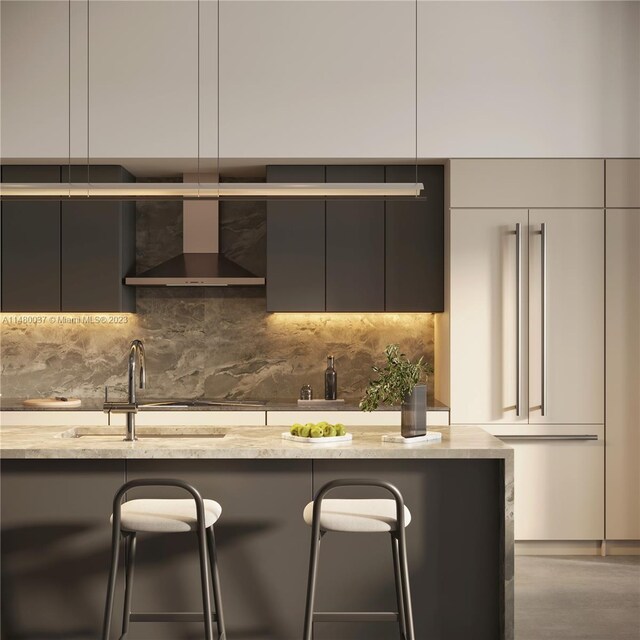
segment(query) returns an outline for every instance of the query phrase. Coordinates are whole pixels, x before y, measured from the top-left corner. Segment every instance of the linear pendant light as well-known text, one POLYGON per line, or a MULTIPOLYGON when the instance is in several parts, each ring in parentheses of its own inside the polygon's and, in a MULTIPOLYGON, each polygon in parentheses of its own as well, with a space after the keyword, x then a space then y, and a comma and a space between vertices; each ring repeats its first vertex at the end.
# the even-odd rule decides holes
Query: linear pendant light
MULTIPOLYGON (((306 198, 419 198, 424 187, 417 179, 417 0, 416 5, 416 180, 412 183, 201 183, 168 183, 164 182, 124 183, 89 183, 90 169, 89 140, 89 54, 89 14, 90 0, 87 1, 87 183, 0 183, 0 200, 75 199, 126 199, 130 200, 155 199, 204 199, 209 200, 234 199, 306 198)), ((197 40, 198 60, 197 80, 198 106, 198 176, 200 166, 200 1, 198 0, 198 36, 197 40)), ((71 168, 71 0, 69 1, 69 170, 71 168)), ((218 99, 219 104, 220 54, 220 9, 218 0, 217 38, 218 53, 217 57, 218 99)), ((219 176, 220 157, 219 150, 219 107, 218 103, 217 137, 218 141, 217 163, 219 176)))
POLYGON ((199 183, 20 183, 1 183, 0 194, 3 199, 90 199, 203 199, 282 198, 286 197, 301 198, 390 197, 418 197, 423 187, 422 183, 199 183))

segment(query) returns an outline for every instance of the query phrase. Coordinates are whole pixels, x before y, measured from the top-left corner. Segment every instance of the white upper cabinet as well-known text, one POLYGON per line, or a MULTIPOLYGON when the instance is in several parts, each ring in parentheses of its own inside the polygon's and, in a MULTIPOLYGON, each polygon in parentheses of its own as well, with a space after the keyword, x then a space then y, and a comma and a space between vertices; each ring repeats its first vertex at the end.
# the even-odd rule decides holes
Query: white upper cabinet
POLYGON ((287 158, 356 158, 413 157, 415 152, 415 10, 413 3, 401 1, 259 1, 223 2, 221 6, 220 150, 223 157, 287 158))
POLYGON ((420 156, 433 157, 639 157, 640 151, 640 2, 428 2, 419 4, 419 94, 420 156))
POLYGON ((200 81, 198 85, 198 5, 193 0, 145 1, 92 1, 90 5, 90 156, 106 158, 193 158, 198 156, 198 100, 200 108, 200 156, 216 157, 217 82, 216 3, 205 0, 200 3, 200 81))
POLYGON ((0 137, 2 158, 57 157, 68 152, 68 15, 66 3, 44 1, 38 2, 1 1, 0 6, 0 59, 1 65, 0 82, 0 137))
MULTIPOLYGON (((37 160, 41 158, 64 159, 68 157, 70 144, 72 158, 84 160, 88 152, 93 161, 135 158, 196 158, 198 154, 197 3, 191 0, 143 1, 90 0, 87 18, 87 2, 60 0, 1 0, 2 50, 1 126, 3 159, 37 160)), ((200 10, 200 154, 204 157, 216 157, 217 75, 216 4, 207 0, 202 0, 200 10)))
MULTIPOLYGON (((430 2, 420 0, 418 8, 418 155, 427 158, 476 157, 640 157, 640 2, 430 2)), ((416 96, 415 5, 413 0, 224 0, 220 6, 220 154, 228 158, 304 159, 413 158, 416 140, 416 96)), ((95 159, 158 158, 194 158, 197 154, 197 2, 193 0, 90 0, 90 153, 95 159)), ((68 0, 2 0, 2 154, 4 159, 66 158, 68 151, 68 79, 69 39, 68 0)), ((200 73, 201 156, 217 155, 217 5, 215 0, 200 0, 200 73)), ((86 153, 86 1, 71 1, 71 155, 82 159, 86 153)))

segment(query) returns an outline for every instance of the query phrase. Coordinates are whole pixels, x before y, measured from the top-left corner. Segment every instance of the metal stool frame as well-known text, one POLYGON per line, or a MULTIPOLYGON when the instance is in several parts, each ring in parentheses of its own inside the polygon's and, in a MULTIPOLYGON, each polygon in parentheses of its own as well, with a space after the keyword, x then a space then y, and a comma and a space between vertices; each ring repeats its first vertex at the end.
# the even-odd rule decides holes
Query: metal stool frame
POLYGON ((400 491, 391 483, 373 479, 338 479, 328 483, 319 489, 314 499, 308 581, 303 640, 312 640, 314 622, 398 621, 401 640, 415 640, 408 570, 405 530, 404 501, 400 491), (321 539, 327 531, 321 531, 320 522, 322 501, 330 491, 339 487, 379 487, 391 493, 396 503, 396 530, 390 532, 393 560, 396 593, 398 612, 316 612, 314 608, 317 574, 321 539))
POLYGON ((111 562, 104 617, 102 639, 109 640, 121 537, 125 540, 125 591, 121 640, 126 639, 131 622, 147 622, 204 621, 206 640, 213 640, 212 621, 216 622, 219 640, 225 640, 226 636, 221 597, 216 548, 213 526, 205 528, 205 512, 203 499, 198 491, 192 486, 184 481, 172 479, 141 479, 127 482, 116 492, 113 503, 113 515, 111 557, 111 562), (136 532, 121 530, 121 507, 123 498, 128 491, 139 487, 176 487, 187 491, 195 501, 197 521, 197 528, 203 608, 203 613, 174 612, 170 613, 132 613, 131 605, 136 547, 136 532), (210 566, 215 608, 215 614, 211 610, 208 563, 210 566))

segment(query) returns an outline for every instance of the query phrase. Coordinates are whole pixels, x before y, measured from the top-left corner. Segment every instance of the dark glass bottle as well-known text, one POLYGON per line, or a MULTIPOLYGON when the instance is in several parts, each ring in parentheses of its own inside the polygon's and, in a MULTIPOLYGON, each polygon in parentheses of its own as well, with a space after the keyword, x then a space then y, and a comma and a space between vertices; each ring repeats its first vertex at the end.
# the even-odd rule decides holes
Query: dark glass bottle
POLYGON ((325 400, 337 400, 337 373, 334 364, 334 356, 330 355, 327 358, 327 368, 325 372, 325 400))

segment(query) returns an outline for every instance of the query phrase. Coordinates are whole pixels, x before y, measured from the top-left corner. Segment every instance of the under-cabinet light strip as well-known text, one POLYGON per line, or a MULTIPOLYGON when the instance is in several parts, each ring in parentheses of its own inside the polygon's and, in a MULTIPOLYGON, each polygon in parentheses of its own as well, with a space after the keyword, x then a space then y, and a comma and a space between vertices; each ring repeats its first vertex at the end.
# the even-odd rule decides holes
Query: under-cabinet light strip
POLYGON ((40 183, 0 183, 0 198, 25 198, 29 199, 46 198, 127 198, 139 199, 170 198, 205 199, 231 198, 290 197, 294 198, 317 197, 419 197, 423 188, 423 183, 214 183, 40 183))

